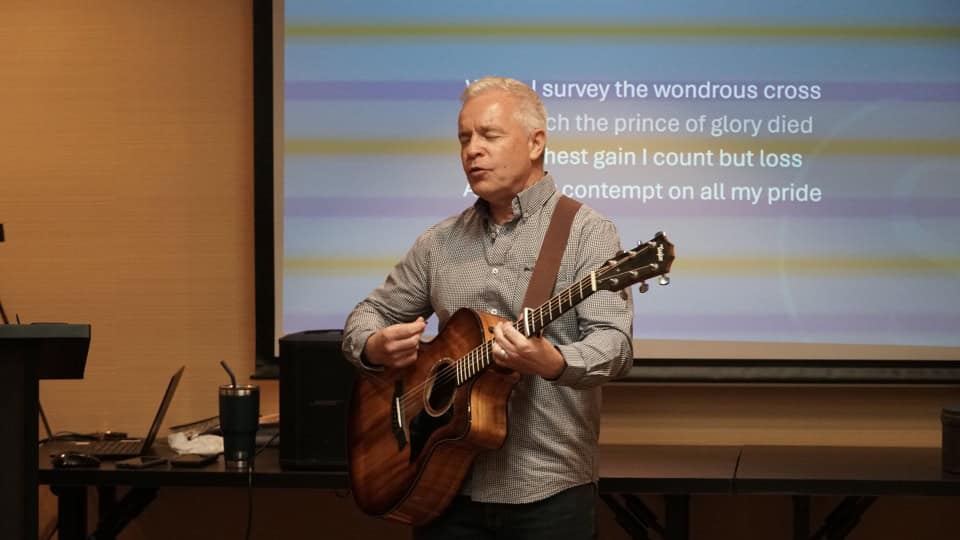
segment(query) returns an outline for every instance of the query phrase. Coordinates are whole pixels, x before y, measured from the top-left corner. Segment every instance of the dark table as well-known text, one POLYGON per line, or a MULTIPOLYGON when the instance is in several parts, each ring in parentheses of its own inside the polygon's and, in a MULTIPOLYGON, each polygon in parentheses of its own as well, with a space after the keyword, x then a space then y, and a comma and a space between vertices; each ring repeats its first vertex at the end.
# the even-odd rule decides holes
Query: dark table
MULTIPOLYGON (((688 538, 689 496, 699 494, 755 494, 792 495, 794 507, 794 539, 842 538, 853 529, 878 495, 915 495, 960 496, 960 475, 942 472, 939 448, 748 446, 686 446, 618 445, 600 447, 600 496, 614 512, 618 522, 634 539, 649 539, 651 530, 663 539, 680 540, 688 538), (810 496, 837 495, 845 497, 814 534, 810 536, 810 496), (663 494, 666 512, 663 525, 636 494, 663 494)), ((184 469, 165 466, 142 470, 117 469, 108 461, 99 468, 77 469, 52 469, 48 449, 40 448, 38 482, 49 485, 58 498, 61 540, 86 538, 87 486, 97 487, 100 512, 96 538, 112 538, 154 498, 158 489, 164 486, 188 486, 245 487, 252 481, 252 487, 348 489, 348 476, 344 470, 319 471, 281 470, 277 448, 268 448, 257 457, 254 474, 224 470, 222 460, 201 469, 184 469), (116 486, 133 487, 120 501, 116 497, 116 486)), ((170 450, 160 446, 156 451, 169 454, 170 450)))
POLYGON ((844 538, 857 524, 864 513, 880 495, 960 496, 960 474, 949 474, 942 470, 940 448, 859 447, 787 446, 743 446, 734 482, 734 492, 738 494, 773 494, 793 496, 795 539, 844 538), (814 534, 810 535, 810 496, 839 495, 845 497, 826 518, 814 534))
MULTIPOLYGON (((277 448, 268 448, 258 456, 252 477, 245 472, 225 471, 222 459, 204 468, 175 468, 167 465, 141 470, 117 469, 112 462, 105 462, 98 468, 54 469, 49 462, 50 449, 40 447, 38 483, 49 485, 58 498, 60 540, 86 539, 87 487, 96 486, 100 512, 96 535, 98 540, 113 537, 152 501, 161 486, 183 486, 246 487, 252 479, 252 487, 348 489, 348 475, 344 470, 321 471, 285 470, 280 468, 277 448), (133 487, 120 501, 116 497, 117 486, 133 487)), ((640 446, 625 445, 601 447, 601 479, 599 485, 601 496, 616 513, 618 522, 636 538, 647 538, 647 529, 656 530, 663 538, 682 539, 687 537, 690 493, 730 493, 740 447, 640 446), (661 526, 654 514, 642 504, 636 493, 664 494, 666 506, 666 524, 661 526)), ((159 444, 154 447, 159 455, 173 455, 169 449, 159 444)))
POLYGON ((651 530, 666 540, 686 540, 689 535, 689 498, 695 494, 733 494, 734 478, 740 452, 739 446, 695 446, 620 445, 600 447, 600 474, 599 489, 603 500, 614 512, 617 521, 634 539, 648 539, 651 530), (665 508, 665 519, 663 524, 636 494, 663 494, 665 508))
MULTIPOLYGON (((280 468, 278 448, 269 447, 257 456, 253 474, 243 471, 226 470, 221 456, 214 464, 199 468, 179 468, 167 464, 142 470, 118 469, 112 461, 104 461, 99 468, 54 469, 50 461, 50 449, 40 446, 38 479, 40 484, 49 484, 58 499, 59 539, 64 540, 87 539, 87 487, 97 487, 99 516, 96 532, 97 540, 113 538, 152 501, 160 487, 169 486, 223 487, 292 488, 347 489, 348 476, 345 470, 316 471, 284 470, 280 468), (121 500, 116 498, 117 486, 128 486, 132 488, 121 500)), ((154 447, 156 454, 168 457, 174 455, 170 449, 158 443, 154 447)))

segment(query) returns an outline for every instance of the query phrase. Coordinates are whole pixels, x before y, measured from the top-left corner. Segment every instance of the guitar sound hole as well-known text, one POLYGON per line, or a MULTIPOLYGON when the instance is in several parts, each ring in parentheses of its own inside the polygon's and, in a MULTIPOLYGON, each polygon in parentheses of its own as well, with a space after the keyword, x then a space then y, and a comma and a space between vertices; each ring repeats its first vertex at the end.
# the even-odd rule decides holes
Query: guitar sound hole
POLYGON ((425 408, 428 413, 433 416, 439 416, 445 413, 452 403, 456 388, 455 371, 451 361, 448 359, 443 359, 435 364, 428 379, 429 385, 425 399, 425 408))

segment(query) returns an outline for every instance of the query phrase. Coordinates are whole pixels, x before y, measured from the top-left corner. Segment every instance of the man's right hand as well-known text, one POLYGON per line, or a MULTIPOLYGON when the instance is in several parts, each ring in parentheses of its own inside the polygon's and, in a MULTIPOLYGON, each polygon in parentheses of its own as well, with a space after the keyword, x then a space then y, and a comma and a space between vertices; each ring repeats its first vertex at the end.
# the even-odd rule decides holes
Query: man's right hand
POLYGON ((418 317, 414 322, 397 324, 380 329, 369 337, 364 348, 364 356, 367 362, 374 365, 380 365, 390 368, 401 368, 413 364, 416 360, 420 342, 420 338, 426 327, 423 317, 418 317))

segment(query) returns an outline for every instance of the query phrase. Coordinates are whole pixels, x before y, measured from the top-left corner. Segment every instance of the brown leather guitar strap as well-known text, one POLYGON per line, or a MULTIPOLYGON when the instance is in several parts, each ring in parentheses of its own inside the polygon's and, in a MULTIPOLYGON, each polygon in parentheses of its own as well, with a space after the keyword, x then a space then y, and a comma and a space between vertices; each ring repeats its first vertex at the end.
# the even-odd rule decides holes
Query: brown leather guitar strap
POLYGON ((536 308, 549 299, 555 286, 560 264, 568 239, 574 217, 582 203, 566 196, 560 195, 547 230, 522 304, 522 308, 536 308))

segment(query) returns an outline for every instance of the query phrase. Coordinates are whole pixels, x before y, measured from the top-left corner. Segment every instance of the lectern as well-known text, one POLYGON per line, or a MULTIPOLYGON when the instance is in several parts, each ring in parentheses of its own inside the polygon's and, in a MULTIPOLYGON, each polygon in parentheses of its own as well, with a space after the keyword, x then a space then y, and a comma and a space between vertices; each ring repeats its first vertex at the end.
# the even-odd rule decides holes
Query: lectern
POLYGON ((26 325, 14 324, 0 325, 0 410, 5 415, 0 423, 0 530, 0 538, 38 538, 38 505, 37 460, 39 379, 81 379, 83 375, 90 338, 90 324, 35 323, 26 325))

